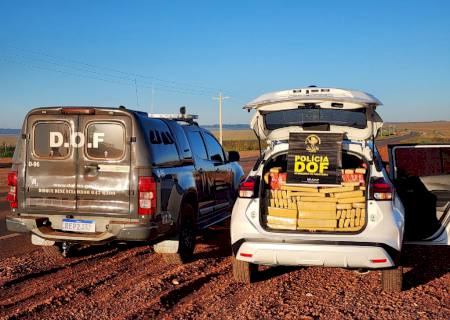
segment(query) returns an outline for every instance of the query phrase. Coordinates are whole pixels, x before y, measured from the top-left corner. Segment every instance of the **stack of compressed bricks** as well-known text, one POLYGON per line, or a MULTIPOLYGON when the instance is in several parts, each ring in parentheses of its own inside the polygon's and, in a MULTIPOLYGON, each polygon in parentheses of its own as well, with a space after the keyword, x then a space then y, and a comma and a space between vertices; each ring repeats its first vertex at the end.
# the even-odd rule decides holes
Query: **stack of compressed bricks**
POLYGON ((297 186, 281 184, 278 189, 270 189, 270 205, 268 208, 267 223, 270 228, 277 229, 293 230, 322 231, 356 231, 360 229, 364 226, 366 213, 365 202, 365 188, 363 179, 365 172, 365 168, 345 169, 342 176, 351 176, 350 181, 343 182, 341 186, 335 187, 319 187, 297 186))

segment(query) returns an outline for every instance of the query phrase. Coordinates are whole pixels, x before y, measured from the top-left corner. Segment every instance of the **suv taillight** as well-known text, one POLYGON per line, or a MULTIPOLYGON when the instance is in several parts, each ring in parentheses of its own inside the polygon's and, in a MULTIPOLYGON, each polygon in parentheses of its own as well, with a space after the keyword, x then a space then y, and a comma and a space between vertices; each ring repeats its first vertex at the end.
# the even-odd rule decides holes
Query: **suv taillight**
POLYGON ((153 177, 143 176, 139 177, 138 190, 139 191, 138 196, 139 207, 138 208, 138 215, 153 215, 156 211, 156 183, 153 177))
POLYGON ((239 197, 244 198, 254 198, 258 196, 258 192, 257 192, 259 184, 259 180, 257 177, 249 176, 239 185, 239 197))
POLYGON ((7 182, 10 189, 7 195, 7 201, 9 201, 11 209, 12 208, 16 208, 18 207, 17 194, 17 172, 13 171, 8 173, 7 182))
POLYGON ((391 200, 392 198, 392 187, 390 183, 388 182, 383 178, 376 178, 371 181, 371 199, 376 200, 391 200))

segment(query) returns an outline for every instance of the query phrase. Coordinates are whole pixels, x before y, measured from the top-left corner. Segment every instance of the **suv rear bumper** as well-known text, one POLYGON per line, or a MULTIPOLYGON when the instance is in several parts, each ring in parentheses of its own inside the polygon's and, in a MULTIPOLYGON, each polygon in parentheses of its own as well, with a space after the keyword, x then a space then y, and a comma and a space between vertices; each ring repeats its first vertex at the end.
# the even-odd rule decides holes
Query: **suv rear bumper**
POLYGON ((52 228, 40 225, 37 221, 40 218, 34 218, 28 217, 24 218, 20 218, 8 216, 6 219, 6 226, 9 231, 21 233, 31 233, 45 240, 59 241, 82 242, 98 243, 111 241, 114 240, 137 241, 145 241, 154 239, 159 236, 157 226, 149 224, 130 224, 124 223, 119 224, 115 223, 112 229, 104 232, 88 233, 78 233, 66 232, 53 229, 52 228))
POLYGON ((327 243, 326 241, 320 243, 316 242, 290 243, 286 243, 268 242, 263 240, 251 239, 237 241, 232 245, 234 254, 238 260, 246 261, 251 263, 273 265, 314 266, 376 269, 394 267, 398 261, 399 253, 398 251, 386 245, 374 243, 340 242, 327 243))

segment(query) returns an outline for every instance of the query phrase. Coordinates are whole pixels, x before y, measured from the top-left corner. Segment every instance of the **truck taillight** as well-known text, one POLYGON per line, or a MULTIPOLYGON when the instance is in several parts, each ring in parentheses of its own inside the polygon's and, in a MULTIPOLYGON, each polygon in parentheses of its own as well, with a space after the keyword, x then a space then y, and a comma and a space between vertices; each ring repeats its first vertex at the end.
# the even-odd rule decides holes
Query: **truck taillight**
POLYGON ((371 199, 376 200, 391 200, 392 198, 392 187, 390 183, 388 182, 383 178, 376 178, 371 181, 371 199))
POLYGON ((11 209, 12 208, 16 208, 18 207, 17 194, 17 172, 13 171, 8 173, 7 182, 10 189, 7 195, 7 200, 10 204, 11 209))
POLYGON ((257 177, 249 176, 239 185, 239 197, 244 198, 254 198, 258 196, 258 194, 257 190, 259 185, 259 181, 257 177))
POLYGON ((156 211, 156 183, 153 177, 143 176, 139 177, 138 188, 138 203, 139 201, 138 214, 141 215, 153 215, 156 211))

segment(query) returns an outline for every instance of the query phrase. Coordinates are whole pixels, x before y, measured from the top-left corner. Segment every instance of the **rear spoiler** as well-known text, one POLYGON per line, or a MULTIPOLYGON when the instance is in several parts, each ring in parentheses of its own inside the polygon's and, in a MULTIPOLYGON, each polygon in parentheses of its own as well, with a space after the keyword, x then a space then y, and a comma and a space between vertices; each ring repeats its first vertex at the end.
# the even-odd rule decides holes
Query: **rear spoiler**
POLYGON ((324 101, 337 102, 347 102, 365 105, 374 108, 382 104, 380 100, 370 94, 360 91, 349 90, 333 88, 313 88, 294 89, 274 92, 264 94, 246 104, 243 108, 248 110, 261 108, 260 107, 272 104, 287 102, 324 101))

